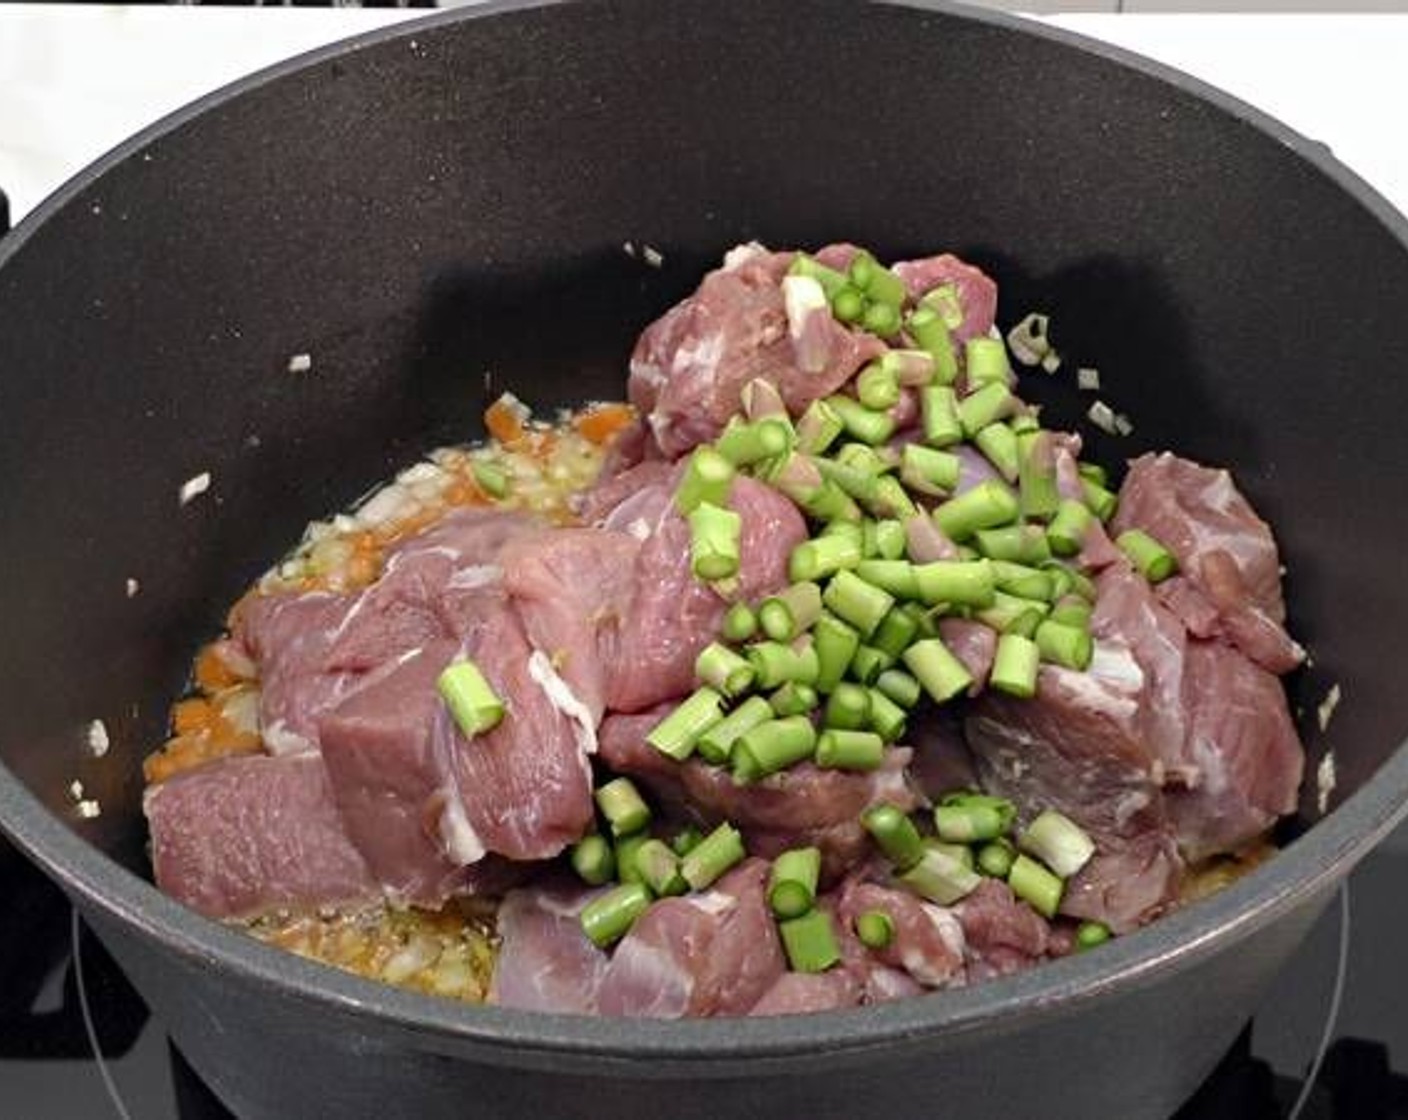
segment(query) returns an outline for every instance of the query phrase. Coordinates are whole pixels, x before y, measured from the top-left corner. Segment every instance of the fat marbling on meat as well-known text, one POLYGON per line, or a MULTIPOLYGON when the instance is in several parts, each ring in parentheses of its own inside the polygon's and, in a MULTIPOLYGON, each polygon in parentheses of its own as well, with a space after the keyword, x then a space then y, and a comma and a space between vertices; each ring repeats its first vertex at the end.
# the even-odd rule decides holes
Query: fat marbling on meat
POLYGON ((1130 465, 1112 531, 1141 527, 1175 551, 1182 575, 1154 588, 1117 555, 1101 564, 1091 630, 1097 639, 1096 660, 1087 674, 1045 666, 1032 702, 986 695, 971 711, 966 730, 985 779, 1028 814, 1054 806, 1091 832, 1097 843, 1097 857, 1070 882, 1061 909, 1070 916, 1102 920, 1121 931, 1152 917, 1175 899, 1181 861, 1239 850, 1257 841, 1278 817, 1293 810, 1305 758, 1276 671, 1286 671, 1300 660, 1300 649, 1285 635, 1279 559, 1272 534, 1226 475, 1165 453, 1140 457, 1130 465))
POLYGON ((584 708, 593 729, 601 721, 620 651, 620 635, 632 606, 639 577, 636 570, 642 542, 630 533, 594 528, 546 529, 519 539, 503 550, 504 587, 519 612, 533 647, 546 655, 584 708))
MULTIPOLYGON (((505 1007, 638 1017, 784 1014, 870 1004, 1010 973, 1069 950, 1076 920, 1097 920, 1125 933, 1175 905, 1185 862, 1248 845, 1293 807, 1304 759, 1278 677, 1304 657, 1287 633, 1276 542, 1227 475, 1164 453, 1133 461, 1111 526, 1091 525, 1076 563, 1097 580, 1094 660, 1087 672, 1043 664, 1031 700, 985 689, 998 635, 973 619, 941 618, 939 634, 975 677, 971 693, 943 712, 913 712, 914 747, 888 746, 876 771, 828 770, 808 760, 750 784, 696 757, 680 762, 649 746, 644 737, 695 685, 695 663, 733 601, 754 603, 788 584, 788 555, 809 533, 793 502, 762 482, 740 474, 726 501, 741 517, 740 572, 725 588, 693 576, 690 527, 673 502, 687 451, 716 436, 741 408, 745 386, 762 377, 793 416, 845 384, 885 348, 877 337, 837 322, 813 280, 788 274, 796 255, 739 247, 689 297, 644 330, 631 357, 629 395, 641 414, 599 481, 574 502, 581 527, 555 528, 523 513, 462 509, 389 549, 381 576, 357 593, 283 592, 247 597, 232 615, 232 648, 258 667, 261 731, 271 756, 222 760, 152 787, 146 798, 158 884, 211 916, 245 918, 283 907, 380 902, 438 907, 455 895, 511 885, 507 868, 535 870, 536 882, 507 891, 499 911, 500 952, 489 998, 505 1007), (895 881, 860 822, 864 809, 883 801, 908 812, 975 775, 985 789, 1013 799, 1022 821, 1057 808, 1092 835, 1097 854, 1067 883, 1055 927, 993 878, 951 907, 933 906, 895 881), (610 951, 595 947, 580 927, 581 908, 598 894, 541 867, 595 827, 593 755, 606 771, 635 778, 655 801, 657 833, 678 821, 739 826, 750 855, 707 890, 655 900, 610 951), (819 908, 832 918, 842 961, 822 976, 790 973, 766 896, 769 858, 807 844, 824 853, 819 908), (497 727, 466 738, 436 692, 438 675, 457 658, 472 658, 508 711, 497 727), (1137 526, 1174 550, 1180 574, 1152 588, 1124 559, 1111 537, 1137 526), (865 911, 882 910, 894 922, 893 942, 877 950, 861 945, 854 924, 865 911)), ((997 286, 977 268, 948 254, 894 264, 909 306, 936 289, 947 289, 957 344, 993 331, 997 286)), ((1062 496, 1081 498, 1078 436, 1042 435, 1062 496)), ((913 561, 948 558, 959 553, 925 515, 905 526, 913 561)), ((891 410, 900 443, 917 438, 918 394, 906 387, 891 410)), ((996 474, 985 455, 961 445, 958 494, 996 474)), ((821 264, 844 270, 857 250, 839 243, 815 254, 821 264)))
MULTIPOLYGON (((233 619, 236 639, 259 669, 262 731, 271 749, 312 757, 308 767, 323 769, 343 828, 389 899, 433 906, 474 887, 477 876, 464 872, 492 853, 517 862, 550 858, 581 836, 593 819, 589 754, 595 749, 596 727, 607 706, 628 709, 679 695, 692 685, 694 659, 715 631, 728 603, 690 571, 688 526, 671 501, 677 471, 634 493, 627 503, 651 514, 644 527, 561 529, 548 528, 523 514, 476 510, 459 511, 390 550, 381 578, 357 593, 284 592, 248 598, 233 619), (460 655, 473 658, 509 709, 501 725, 466 742, 433 687, 440 671, 460 655)), ((743 519, 738 595, 755 598, 785 585, 787 553, 806 535, 801 517, 786 499, 751 479, 738 479, 729 500, 743 519)), ((302 903, 329 901, 310 879, 302 903)))
POLYGON ((245 597, 231 616, 234 641, 258 668, 261 692, 260 726, 265 743, 276 754, 318 749, 317 723, 321 716, 364 682, 368 674, 407 652, 445 635, 442 600, 469 589, 496 584, 501 575, 497 555, 514 536, 531 531, 535 522, 525 514, 493 510, 468 509, 452 512, 430 529, 389 549, 381 577, 360 592, 282 591, 245 597))
MULTIPOLYGON (((538 860, 557 854, 586 830, 593 817, 588 732, 553 693, 560 679, 529 645, 522 624, 503 593, 499 555, 511 540, 538 529, 522 514, 471 510, 450 514, 436 526, 390 550, 382 577, 358 594, 280 593, 247 599, 235 616, 235 634, 260 670, 265 741, 292 746, 283 761, 298 761, 297 769, 250 772, 249 789, 277 776, 298 774, 302 785, 280 776, 273 794, 327 792, 329 811, 311 818, 357 853, 367 874, 392 901, 437 905, 450 895, 475 890, 482 862, 491 852, 513 860, 538 860), (433 686, 440 671, 457 656, 471 655, 507 704, 510 717, 487 733, 467 741, 449 717, 433 686)), ((262 866, 280 866, 283 838, 265 827, 228 849, 227 863, 205 865, 213 881, 247 876, 251 892, 259 892, 262 866)), ((346 901, 345 874, 309 874, 280 895, 281 904, 322 905, 346 901)), ((147 804, 154 836, 164 841, 177 797, 167 803, 157 789, 147 804)), ((209 835, 209 859, 219 862, 222 817, 191 825, 209 835)), ((209 796, 229 801, 233 795, 202 767, 188 780, 212 783, 209 796)))
POLYGON ((586 529, 548 530, 513 543, 505 550, 506 588, 526 620, 534 644, 558 662, 563 676, 598 722, 605 710, 634 712, 686 694, 694 686, 694 663, 700 651, 713 639, 732 600, 755 601, 786 586, 789 552, 807 536, 804 520, 790 501, 768 486, 745 476, 733 480, 727 503, 741 518, 740 567, 728 597, 695 577, 691 568, 689 524, 672 499, 684 466, 647 463, 590 491, 583 510, 596 524, 586 529))
POLYGON ((629 398, 646 418, 656 443, 671 458, 717 436, 731 416, 740 411, 742 387, 757 377, 773 381, 795 416, 812 401, 838 390, 861 366, 885 351, 879 338, 841 326, 826 310, 815 317, 813 330, 822 332, 819 340, 809 337, 803 359, 791 332, 783 281, 794 254, 757 251, 732 256, 725 266, 706 275, 695 293, 665 313, 642 333, 630 361, 629 398))

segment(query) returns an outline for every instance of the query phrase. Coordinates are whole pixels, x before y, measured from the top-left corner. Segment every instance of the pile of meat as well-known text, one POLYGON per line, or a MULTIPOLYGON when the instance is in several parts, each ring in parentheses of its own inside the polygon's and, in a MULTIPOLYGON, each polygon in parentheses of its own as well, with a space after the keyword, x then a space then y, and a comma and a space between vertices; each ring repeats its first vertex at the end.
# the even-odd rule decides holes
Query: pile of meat
MULTIPOLYGON (((359 593, 271 593, 244 600, 229 637, 259 668, 263 755, 218 760, 152 787, 146 799, 156 880, 166 892, 213 918, 247 919, 282 909, 390 903, 434 908, 463 893, 502 895, 493 999, 507 1006, 598 1014, 659 1016, 772 1014, 857 1005, 975 981, 1070 951, 1075 919, 1090 919, 1127 932, 1171 907, 1190 863, 1251 844, 1295 804, 1303 757, 1279 678, 1303 656, 1286 634, 1276 543, 1227 475, 1163 453, 1131 462, 1112 531, 1141 526, 1176 553, 1181 574, 1152 588, 1099 533, 1084 558, 1100 568, 1090 671, 1043 666, 1034 700, 981 692, 984 646, 957 621, 945 637, 978 671, 978 695, 946 710, 916 710, 908 739, 873 773, 822 770, 806 763, 746 787, 696 759, 677 763, 644 743, 644 734, 694 686, 694 658, 714 638, 727 603, 690 573, 689 528, 671 501, 681 457, 738 412, 745 383, 772 380, 793 412, 841 388, 879 349, 878 339, 835 323, 802 339, 790 330, 780 282, 792 256, 745 247, 640 337, 631 365, 630 396, 645 421, 582 505, 582 527, 547 527, 526 514, 490 509, 458 511, 392 550, 380 579, 359 593), (857 818, 877 801, 913 810, 944 790, 968 783, 1010 798, 1023 814, 1056 807, 1095 838, 1098 854, 1071 883, 1057 921, 1047 922, 994 879, 948 909, 890 885, 857 818), (739 826, 751 857, 703 893, 656 901, 612 952, 594 947, 576 917, 594 894, 552 860, 594 827, 593 772, 631 775, 668 820, 739 826), (765 896, 768 856, 805 843, 820 846, 844 962, 819 976, 788 972, 765 896), (468 655, 479 665, 509 712, 493 732, 467 743, 437 696, 435 678, 454 657, 468 655), (848 918, 879 907, 892 914, 896 937, 883 951, 862 947, 848 918)), ((787 557, 808 531, 793 503, 761 482, 738 478, 729 503, 743 518, 738 595, 752 602, 787 585, 787 557)), ((997 291, 979 270, 946 255, 894 266, 915 290, 955 283, 965 316, 956 340, 991 330, 997 291)), ((817 254, 844 261, 846 246, 817 254)))

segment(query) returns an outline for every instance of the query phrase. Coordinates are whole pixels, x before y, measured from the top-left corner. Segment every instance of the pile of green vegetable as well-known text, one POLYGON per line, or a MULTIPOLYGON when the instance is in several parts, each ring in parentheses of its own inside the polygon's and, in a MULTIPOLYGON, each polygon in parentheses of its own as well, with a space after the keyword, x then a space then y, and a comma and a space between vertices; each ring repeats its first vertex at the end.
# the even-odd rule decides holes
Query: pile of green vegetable
MULTIPOLYGON (((794 418, 773 384, 759 379, 744 387, 741 408, 714 442, 693 450, 673 498, 690 525, 692 572, 731 599, 740 562, 741 519, 729 506, 730 485, 741 473, 766 482, 791 499, 816 529, 789 557, 790 586, 759 603, 733 602, 716 639, 697 657, 697 689, 648 733, 649 745, 681 763, 695 755, 743 784, 765 781, 799 763, 859 772, 879 768, 919 703, 947 704, 975 688, 972 672, 939 636, 941 618, 969 618, 994 630, 997 651, 985 686, 1022 699, 1036 695, 1043 662, 1083 672, 1093 656, 1090 622, 1096 586, 1079 561, 1088 531, 1114 514, 1116 500, 1102 467, 1080 463, 1081 500, 1061 496, 1057 478, 1057 437, 1014 392, 1006 348, 998 337, 970 337, 959 354, 950 334, 963 318, 954 288, 938 287, 906 312, 906 289, 899 277, 862 251, 844 273, 799 254, 788 276, 803 299, 887 341, 887 351, 856 374, 853 393, 819 398, 794 418), (921 518, 952 548, 954 559, 916 561, 911 531, 921 518), (996 475, 958 494, 965 442, 987 459, 996 475), (915 439, 896 440, 895 409, 905 391, 918 394, 920 425, 915 439)), ((992 875, 1047 918, 1055 916, 1067 881, 1092 857, 1094 844, 1073 822, 1048 809, 1016 835, 1013 805, 977 792, 947 796, 934 811, 930 837, 894 806, 874 805, 862 820, 903 885, 938 905, 955 903, 992 875)), ((705 838, 685 832, 671 843, 647 835, 650 810, 630 780, 617 777, 596 792, 611 838, 591 835, 573 849, 572 864, 588 884, 618 883, 582 911, 583 930, 601 947, 618 940, 653 899, 705 889, 746 854, 739 831, 726 822, 705 838)), ((769 896, 792 968, 816 972, 840 959, 828 913, 814 908, 821 855, 805 847, 784 853, 773 864, 769 896)), ((1175 558, 1153 537, 1131 530, 1115 542, 1151 582, 1173 574, 1175 558)), ((481 729, 496 700, 461 681, 446 688, 447 700, 466 729, 481 729)), ((861 942, 877 948, 894 936, 889 915, 868 911, 856 925, 861 942)), ((1077 943, 1097 944, 1109 931, 1087 922, 1077 943)))

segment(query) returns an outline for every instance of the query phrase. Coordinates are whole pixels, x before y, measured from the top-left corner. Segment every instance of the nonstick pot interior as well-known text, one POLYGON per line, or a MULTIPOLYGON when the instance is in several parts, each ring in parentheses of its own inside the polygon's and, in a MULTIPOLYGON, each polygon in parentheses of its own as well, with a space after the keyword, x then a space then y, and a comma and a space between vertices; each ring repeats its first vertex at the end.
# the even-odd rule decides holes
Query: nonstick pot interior
MULTIPOLYGON (((1401 563, 1407 529, 1396 513, 1408 463, 1400 418, 1408 413, 1408 337, 1397 327, 1408 297, 1404 223, 1361 183, 1301 139, 1190 81, 1057 34, 946 6, 802 0, 616 0, 572 5, 492 5, 371 36, 253 78, 146 132, 61 191, 0 245, 0 620, 0 823, 94 908, 181 958, 435 1030, 591 1052, 795 1052, 819 1041, 874 1040, 1105 989, 1181 954, 1200 954, 1322 889, 1387 828, 1405 793, 1408 697, 1395 656, 1408 603, 1401 563), (478 436, 481 409, 505 387, 539 408, 620 395, 632 339, 731 245, 754 237, 779 246, 857 239, 885 258, 950 248, 980 263, 1002 283, 1004 325, 1031 308, 1049 311, 1066 363, 1099 366, 1108 400, 1135 420, 1132 437, 1090 441, 1108 464, 1156 447, 1229 466, 1283 543, 1293 627, 1315 659, 1290 685, 1311 752, 1311 782, 1291 838, 1319 820, 1313 776, 1327 749, 1337 758, 1332 804, 1362 794, 1229 894, 1104 952, 1013 984, 876 1012, 840 1029, 827 1017, 706 1034, 711 1025, 624 1026, 605 1035, 566 1020, 458 1010, 275 958, 160 899, 146 884, 139 759, 159 742, 192 652, 243 589, 303 528, 434 445, 478 436), (87 726, 101 717, 113 743, 105 758, 87 757, 87 726), (1327 732, 1313 714, 1332 683, 1345 697, 1327 732), (79 821, 69 787, 76 777, 103 814, 79 821), (181 507, 177 488, 206 471, 210 492, 181 507), (659 269, 623 251, 624 242, 659 248, 659 269)), ((1074 420, 1082 401, 1043 386, 1057 419, 1074 420)))

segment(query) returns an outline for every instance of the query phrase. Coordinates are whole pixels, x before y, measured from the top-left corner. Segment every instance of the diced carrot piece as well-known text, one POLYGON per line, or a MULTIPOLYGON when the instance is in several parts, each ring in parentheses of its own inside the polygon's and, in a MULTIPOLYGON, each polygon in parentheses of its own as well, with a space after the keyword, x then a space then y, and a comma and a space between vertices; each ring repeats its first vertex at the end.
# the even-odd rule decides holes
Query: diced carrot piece
POLYGON ((262 741, 257 733, 237 728, 217 705, 212 705, 212 716, 211 721, 205 730, 206 750, 209 757, 218 757, 231 753, 240 753, 259 748, 262 741))
POLYGON ((213 693, 238 683, 241 679, 225 659, 220 656, 218 643, 210 643, 202 648, 195 661, 194 674, 196 682, 204 692, 213 693))
POLYGON ((462 506, 483 504, 486 500, 486 495, 475 484, 468 480, 455 480, 443 492, 444 499, 449 506, 462 506))
POLYGON ((381 544, 390 544, 404 539, 417 533, 439 518, 441 511, 437 510, 423 509, 418 512, 395 522, 380 525, 374 531, 377 541, 381 544))
POLYGON ((379 564, 373 555, 357 553, 346 567, 346 582, 349 588, 361 587, 371 583, 376 577, 379 564))
POLYGON ((144 761, 143 765, 144 777, 147 783, 153 785, 164 781, 180 770, 174 763, 174 756, 166 750, 150 754, 144 761))
POLYGON ((224 734, 214 735, 207 731, 179 735, 168 741, 163 749, 148 756, 143 763, 144 776, 150 785, 162 782, 177 774, 223 757, 257 753, 263 748, 258 734, 236 730, 226 722, 224 734))
POLYGON ((190 697, 175 704, 172 711, 172 726, 178 736, 193 734, 209 728, 218 715, 209 701, 201 697, 190 697))
POLYGON ((514 399, 506 394, 489 406, 485 413, 484 419, 486 428, 491 436, 505 446, 513 446, 522 440, 525 434, 523 407, 514 399))
POLYGON ((198 765, 205 760, 203 739, 197 736, 185 736, 170 740, 162 751, 150 755, 144 762, 144 773, 148 783, 159 783, 178 773, 198 765))
POLYGON ((206 748, 209 758, 221 757, 228 754, 247 753, 261 748, 262 740, 258 734, 250 731, 239 730, 221 716, 218 725, 208 734, 206 748))
POLYGON ((636 412, 632 406, 622 403, 598 404, 577 416, 575 423, 578 431, 587 440, 598 445, 604 444, 635 421, 636 412))
POLYGON ((258 597, 259 593, 256 585, 245 592, 231 607, 226 616, 226 628, 232 632, 238 629, 238 619, 246 605, 258 597))

